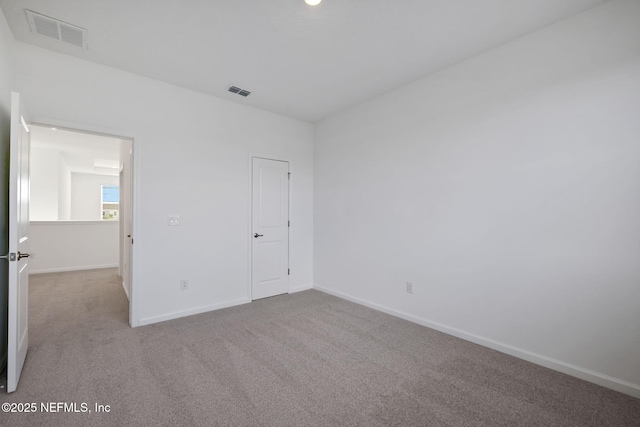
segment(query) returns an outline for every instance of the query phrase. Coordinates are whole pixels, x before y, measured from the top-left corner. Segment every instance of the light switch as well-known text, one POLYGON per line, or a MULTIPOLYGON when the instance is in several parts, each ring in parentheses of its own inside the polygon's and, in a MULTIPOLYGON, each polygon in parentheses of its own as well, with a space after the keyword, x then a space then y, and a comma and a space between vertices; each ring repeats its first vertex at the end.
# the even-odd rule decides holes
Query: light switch
POLYGON ((172 215, 168 217, 168 225, 171 226, 179 226, 180 224, 179 215, 172 215))

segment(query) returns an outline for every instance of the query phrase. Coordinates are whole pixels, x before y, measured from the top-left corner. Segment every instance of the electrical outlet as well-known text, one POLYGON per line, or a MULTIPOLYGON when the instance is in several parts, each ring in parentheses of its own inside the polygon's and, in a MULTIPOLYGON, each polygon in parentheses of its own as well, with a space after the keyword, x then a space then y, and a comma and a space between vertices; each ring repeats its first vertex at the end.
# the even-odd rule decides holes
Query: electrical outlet
POLYGON ((413 294, 414 292, 414 283, 412 282, 406 282, 406 292, 410 294, 413 294))
POLYGON ((179 215, 170 215, 168 218, 168 225, 171 226, 179 226, 180 224, 180 219, 179 215))
POLYGON ((180 280, 180 289, 183 290, 188 290, 188 280, 180 280))

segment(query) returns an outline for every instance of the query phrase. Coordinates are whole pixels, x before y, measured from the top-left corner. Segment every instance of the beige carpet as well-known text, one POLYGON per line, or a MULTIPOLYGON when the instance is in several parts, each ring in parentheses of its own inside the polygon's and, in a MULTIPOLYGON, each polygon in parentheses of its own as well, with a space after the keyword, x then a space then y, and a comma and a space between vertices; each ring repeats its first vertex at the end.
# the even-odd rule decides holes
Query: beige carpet
POLYGON ((0 402, 36 403, 37 413, 0 413, 1 426, 307 426, 640 426, 640 400, 630 397, 443 334, 313 290, 259 301, 250 304, 134 329, 127 326, 128 303, 114 270, 37 275, 31 277, 30 348, 18 390, 10 395, 0 394, 0 402), (41 403, 75 403, 80 412, 84 402, 92 413, 42 413, 41 403), (95 413, 95 403, 111 406, 109 413, 95 413))

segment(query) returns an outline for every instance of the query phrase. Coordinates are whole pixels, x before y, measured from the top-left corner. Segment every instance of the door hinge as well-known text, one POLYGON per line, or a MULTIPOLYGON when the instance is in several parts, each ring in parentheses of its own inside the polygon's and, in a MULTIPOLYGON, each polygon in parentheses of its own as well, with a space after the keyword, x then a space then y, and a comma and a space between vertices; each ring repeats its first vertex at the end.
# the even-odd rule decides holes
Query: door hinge
POLYGON ((288 179, 290 179, 291 175, 290 171, 288 174, 288 179))
POLYGON ((290 221, 288 221, 288 227, 290 227, 290 221))
POLYGON ((290 269, 288 269, 288 275, 290 275, 290 269))

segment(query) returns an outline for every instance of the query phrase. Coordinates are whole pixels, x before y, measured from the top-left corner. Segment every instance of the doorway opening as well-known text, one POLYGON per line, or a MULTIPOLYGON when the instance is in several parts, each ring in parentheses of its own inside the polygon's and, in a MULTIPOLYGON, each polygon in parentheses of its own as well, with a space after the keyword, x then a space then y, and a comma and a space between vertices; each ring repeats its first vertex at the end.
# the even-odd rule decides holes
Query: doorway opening
POLYGON ((34 255, 30 262, 31 274, 117 268, 124 292, 129 300, 129 324, 131 325, 131 284, 132 204, 133 196, 132 173, 133 139, 32 123, 31 128, 30 207, 29 211, 31 251, 34 255))

